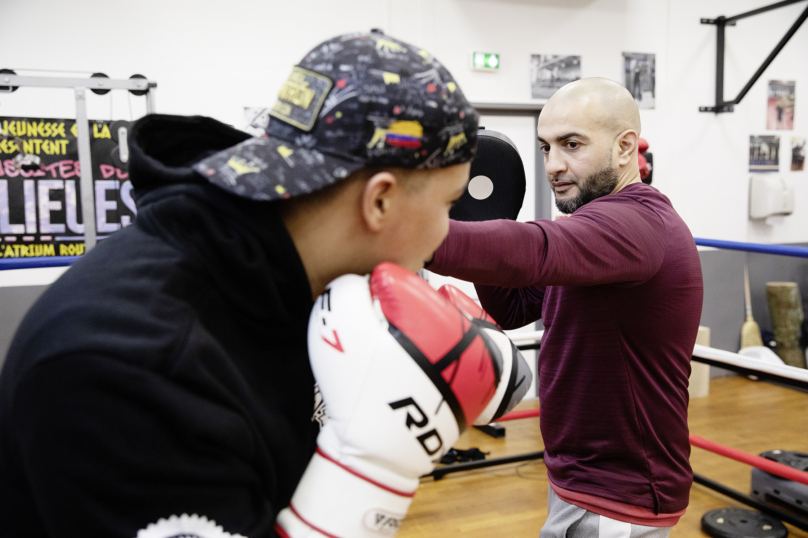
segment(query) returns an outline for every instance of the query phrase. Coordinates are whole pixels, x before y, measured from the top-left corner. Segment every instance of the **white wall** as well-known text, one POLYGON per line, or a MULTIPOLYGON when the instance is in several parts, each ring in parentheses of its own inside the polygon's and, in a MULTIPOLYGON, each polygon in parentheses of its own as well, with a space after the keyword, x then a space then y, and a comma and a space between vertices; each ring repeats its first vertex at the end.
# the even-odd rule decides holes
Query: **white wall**
MULTIPOLYGON (((367 0, 344 2, 325 0, 307 0, 303 2, 285 2, 261 0, 140 0, 136 2, 119 0, 27 0, 0 2, 0 43, 3 67, 103 72, 113 78, 126 78, 135 73, 141 73, 158 82, 157 101, 158 112, 207 115, 238 126, 241 121, 243 107, 252 104, 273 104, 278 89, 295 63, 316 44, 335 35, 387 24, 387 4, 382 1, 367 0)), ((71 90, 43 90, 36 95, 31 89, 0 98, 0 115, 63 116, 73 114, 73 95, 71 90)), ((103 119, 110 118, 110 95, 114 94, 114 119, 129 119, 127 94, 113 92, 105 96, 93 96, 88 105, 91 118, 103 119)), ((140 115, 146 109, 142 99, 133 99, 133 104, 141 104, 140 115)))
MULTIPOLYGON (((657 68, 657 109, 642 111, 643 136, 650 141, 655 158, 655 185, 668 194, 697 237, 768 242, 808 242, 808 179, 805 172, 790 172, 790 135, 808 136, 808 27, 799 31, 732 114, 699 114, 699 105, 712 105, 715 57, 715 27, 698 23, 700 18, 736 14, 769 3, 763 0, 376 0, 284 2, 263 0, 197 1, 27 0, 23 2, 0 2, 0 67, 100 71, 121 79, 137 72, 158 80, 157 105, 160 112, 209 115, 241 127, 244 105, 272 105, 276 91, 292 66, 314 44, 340 33, 382 26, 388 33, 428 48, 449 67, 471 100, 493 102, 529 102, 529 54, 534 53, 581 54, 583 75, 621 79, 621 51, 656 53, 657 68), (797 80, 795 131, 782 132, 781 172, 797 180, 797 211, 778 227, 748 223, 748 135, 765 133, 766 81, 771 78, 797 80), (469 56, 474 49, 501 53, 502 68, 497 74, 470 71, 469 56)), ((727 27, 726 96, 732 98, 803 9, 801 3, 738 22, 736 27, 727 27)), ((73 116, 72 91, 24 89, 13 94, 0 94, 0 116, 73 116)), ((93 118, 127 118, 143 114, 144 101, 115 91, 107 96, 91 96, 89 107, 93 118)))
MULTIPOLYGON (((696 236, 722 239, 771 243, 806 242, 808 237, 808 178, 805 172, 790 172, 790 141, 792 134, 805 137, 808 133, 808 26, 803 26, 780 53, 768 69, 732 113, 716 115, 698 112, 698 106, 712 105, 714 101, 715 53, 715 27, 697 24, 700 17, 731 16, 771 3, 758 0, 738 0, 731 2, 712 0, 697 2, 670 2, 668 78, 678 87, 667 92, 667 103, 660 108, 668 131, 661 139, 664 145, 656 152, 659 186, 670 196, 696 236), (750 134, 779 134, 781 138, 780 175, 793 177, 796 184, 796 211, 779 226, 772 227, 748 221, 748 149, 750 134), (796 80, 796 107, 793 131, 766 131, 766 114, 767 84, 770 79, 796 80)), ((726 28, 725 99, 733 99, 807 5, 801 3, 738 21, 737 26, 726 28)))
MULTIPOLYGON (((656 53, 657 68, 657 109, 642 111, 643 136, 650 141, 655 158, 655 185, 668 194, 697 237, 768 242, 808 242, 808 179, 805 172, 789 172, 791 135, 808 136, 808 28, 802 27, 733 113, 719 115, 698 113, 698 106, 712 104, 715 58, 715 27, 698 23, 700 18, 736 14, 770 3, 765 0, 379 0, 285 2, 261 0, 197 1, 29 0, 22 2, 0 2, 0 67, 100 71, 121 79, 137 72, 158 80, 157 105, 159 112, 208 115, 241 127, 244 106, 272 105, 277 90, 292 65, 315 44, 336 34, 376 27, 429 49, 449 67, 471 100, 491 102, 529 102, 529 57, 531 53, 581 54, 583 75, 621 79, 621 51, 656 53), (765 133, 766 81, 773 78, 797 80, 795 130, 782 132, 781 174, 793 176, 797 184, 797 211, 781 225, 773 227, 748 222, 748 135, 765 133), (497 74, 470 71, 469 56, 474 49, 501 53, 502 68, 497 74)), ((805 6, 801 3, 738 22, 736 27, 727 27, 726 98, 733 98, 805 6)), ((0 94, 0 115, 67 117, 74 115, 72 91, 24 89, 13 94, 0 94)), ((89 109, 93 118, 127 118, 143 114, 144 101, 115 91, 107 96, 90 96, 89 109)))

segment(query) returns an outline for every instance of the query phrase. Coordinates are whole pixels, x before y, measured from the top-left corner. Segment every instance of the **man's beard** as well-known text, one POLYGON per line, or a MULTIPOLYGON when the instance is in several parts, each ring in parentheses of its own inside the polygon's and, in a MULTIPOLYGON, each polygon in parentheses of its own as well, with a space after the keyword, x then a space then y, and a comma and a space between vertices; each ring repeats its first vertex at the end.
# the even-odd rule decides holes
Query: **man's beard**
POLYGON ((617 170, 610 167, 606 167, 591 174, 583 181, 578 183, 579 194, 573 198, 560 201, 556 195, 556 207, 563 213, 570 214, 582 206, 596 199, 611 193, 617 185, 619 178, 617 170))

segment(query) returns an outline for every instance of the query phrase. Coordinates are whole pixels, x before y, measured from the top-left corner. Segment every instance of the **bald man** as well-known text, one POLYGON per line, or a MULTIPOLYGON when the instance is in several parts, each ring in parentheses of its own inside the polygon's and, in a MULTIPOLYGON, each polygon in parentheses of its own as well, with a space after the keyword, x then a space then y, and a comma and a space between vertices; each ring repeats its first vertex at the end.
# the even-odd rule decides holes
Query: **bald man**
POLYGON ((549 480, 548 517, 540 538, 604 537, 617 538, 665 538, 687 508, 691 477, 687 420, 689 364, 700 318, 703 291, 700 264, 692 235, 667 198, 654 188, 641 182, 638 164, 639 111, 630 93, 618 83, 592 77, 568 84, 553 95, 540 114, 538 133, 547 176, 555 194, 558 208, 571 216, 555 222, 541 220, 525 223, 500 220, 484 222, 451 222, 449 235, 437 252, 429 270, 474 282, 483 305, 503 328, 518 328, 542 318, 546 330, 538 362, 538 382, 542 413, 541 424, 549 480))

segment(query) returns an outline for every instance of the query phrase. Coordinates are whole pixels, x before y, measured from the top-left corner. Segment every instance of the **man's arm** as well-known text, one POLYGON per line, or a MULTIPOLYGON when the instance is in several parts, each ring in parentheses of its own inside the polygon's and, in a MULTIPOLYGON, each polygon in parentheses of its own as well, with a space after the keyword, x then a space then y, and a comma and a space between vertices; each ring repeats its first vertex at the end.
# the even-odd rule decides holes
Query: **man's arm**
POLYGON ((545 291, 545 286, 531 286, 520 288, 506 288, 493 286, 475 285, 479 299, 483 307, 500 326, 506 330, 520 328, 541 318, 542 305, 545 291))
POLYGON ((256 442, 245 419, 235 411, 155 374, 102 356, 76 356, 50 360, 27 373, 15 390, 11 421, 15 467, 19 469, 39 510, 39 519, 51 537, 98 536, 128 538, 162 518, 198 514, 223 527, 223 531, 253 537, 273 537, 274 512, 264 493, 262 481, 250 464, 256 442))
POLYGON ((665 242, 664 222, 654 211, 630 198, 606 196, 583 206, 572 217, 554 222, 541 220, 526 223, 503 220, 480 222, 465 222, 451 221, 449 235, 437 252, 428 270, 480 284, 514 288, 530 286, 566 285, 581 286, 623 282, 628 283, 644 281, 654 275, 663 261, 665 242))

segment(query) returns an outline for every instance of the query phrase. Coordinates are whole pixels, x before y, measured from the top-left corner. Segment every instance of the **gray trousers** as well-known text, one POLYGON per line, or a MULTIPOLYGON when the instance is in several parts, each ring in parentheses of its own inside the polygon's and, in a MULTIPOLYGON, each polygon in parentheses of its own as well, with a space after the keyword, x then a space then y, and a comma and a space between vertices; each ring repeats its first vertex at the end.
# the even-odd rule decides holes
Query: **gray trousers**
POLYGON ((540 533, 540 538, 669 538, 671 527, 650 527, 623 522, 599 515, 561 500, 555 493, 551 485, 548 489, 548 517, 540 533))

